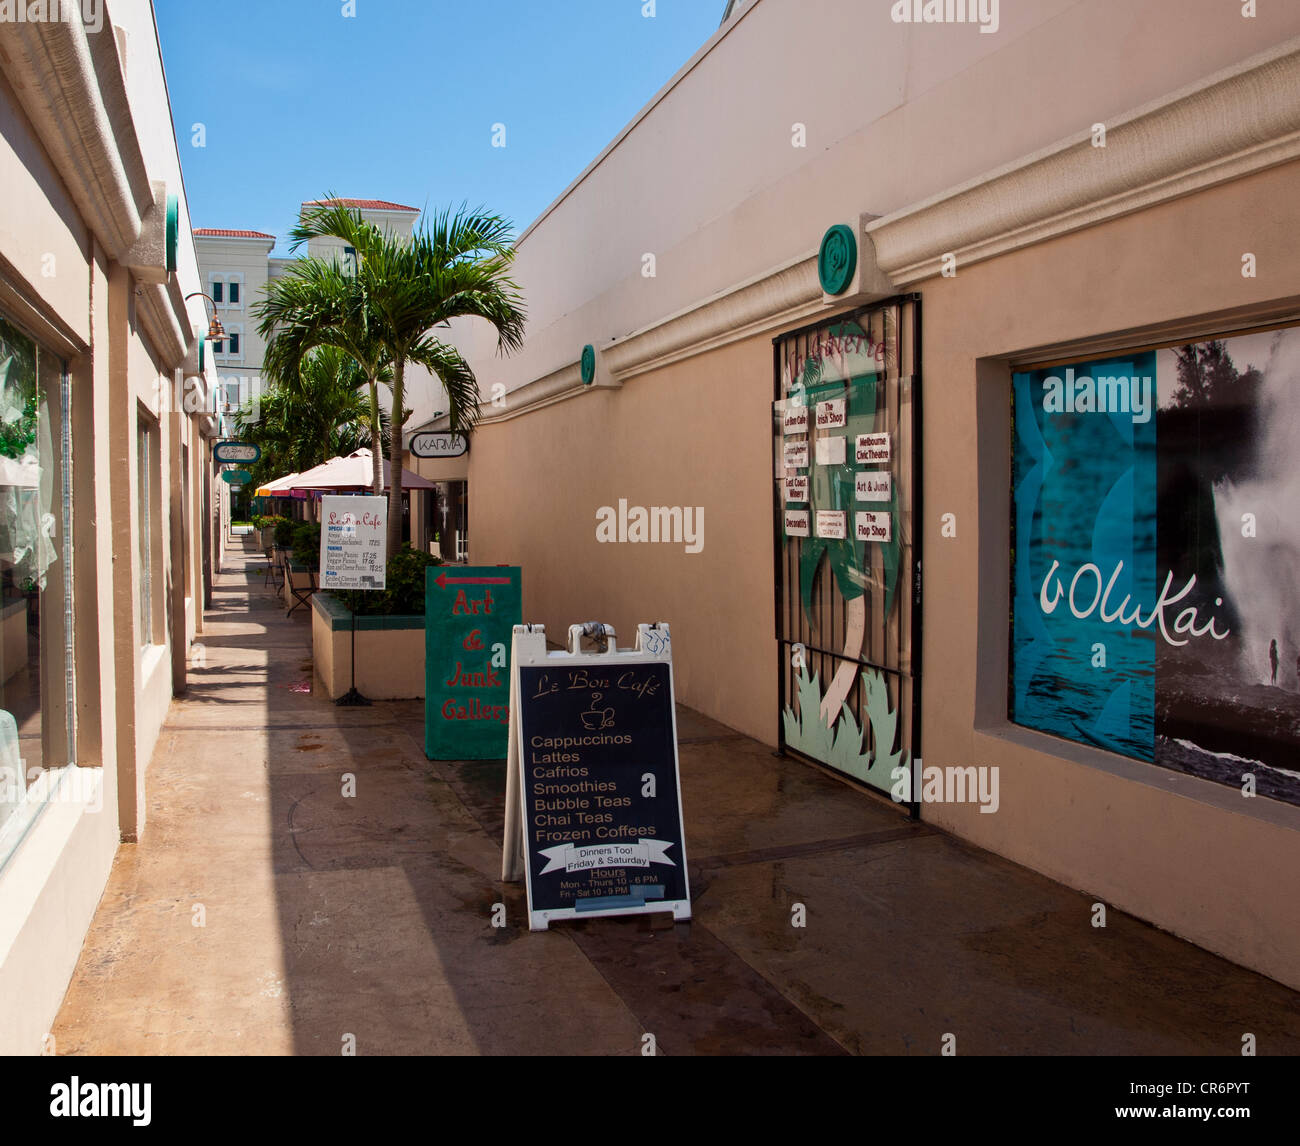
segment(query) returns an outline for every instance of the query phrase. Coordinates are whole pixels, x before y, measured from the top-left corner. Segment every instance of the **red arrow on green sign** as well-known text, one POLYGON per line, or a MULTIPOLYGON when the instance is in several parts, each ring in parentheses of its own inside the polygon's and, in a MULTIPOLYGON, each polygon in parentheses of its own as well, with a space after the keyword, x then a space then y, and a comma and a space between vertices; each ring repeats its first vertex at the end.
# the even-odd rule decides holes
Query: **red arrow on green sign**
POLYGON ((510 578, 470 578, 448 579, 445 572, 436 577, 435 582, 440 588, 444 588, 448 585, 507 585, 511 583, 510 578))

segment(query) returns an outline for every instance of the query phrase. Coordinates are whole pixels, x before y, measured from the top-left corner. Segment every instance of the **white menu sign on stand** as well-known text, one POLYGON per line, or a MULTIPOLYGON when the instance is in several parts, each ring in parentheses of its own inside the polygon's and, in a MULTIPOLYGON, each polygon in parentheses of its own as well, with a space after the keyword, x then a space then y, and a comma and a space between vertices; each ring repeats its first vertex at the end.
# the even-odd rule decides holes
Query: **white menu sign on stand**
POLYGON ((385 589, 386 583, 387 500, 383 497, 324 495, 321 500, 321 525, 320 584, 323 589, 385 589))

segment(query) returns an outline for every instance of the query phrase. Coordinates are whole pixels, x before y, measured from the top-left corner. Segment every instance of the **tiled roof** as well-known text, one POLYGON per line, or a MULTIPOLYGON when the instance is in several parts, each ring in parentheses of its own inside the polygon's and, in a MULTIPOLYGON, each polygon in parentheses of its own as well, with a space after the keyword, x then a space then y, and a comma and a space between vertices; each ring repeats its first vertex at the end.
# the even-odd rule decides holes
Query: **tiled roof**
POLYGON ((192 233, 197 237, 249 238, 275 240, 277 236, 257 231, 246 230, 196 228, 192 233))
POLYGON ((310 201, 303 206, 326 205, 341 205, 347 207, 368 210, 381 210, 418 212, 418 208, 406 206, 388 201, 373 199, 357 199, 344 198, 340 199, 310 201))

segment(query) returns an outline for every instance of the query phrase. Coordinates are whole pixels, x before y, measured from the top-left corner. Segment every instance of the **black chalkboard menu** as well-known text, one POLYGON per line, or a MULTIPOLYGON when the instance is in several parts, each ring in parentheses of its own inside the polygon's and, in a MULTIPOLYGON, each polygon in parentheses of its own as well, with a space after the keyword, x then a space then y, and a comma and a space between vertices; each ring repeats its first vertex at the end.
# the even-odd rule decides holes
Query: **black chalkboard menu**
POLYGON ((611 657, 556 658, 544 666, 518 668, 521 787, 529 901, 531 913, 572 912, 575 917, 671 909, 678 918, 689 918, 689 897, 679 794, 671 665, 661 660, 635 662, 617 654, 611 657))

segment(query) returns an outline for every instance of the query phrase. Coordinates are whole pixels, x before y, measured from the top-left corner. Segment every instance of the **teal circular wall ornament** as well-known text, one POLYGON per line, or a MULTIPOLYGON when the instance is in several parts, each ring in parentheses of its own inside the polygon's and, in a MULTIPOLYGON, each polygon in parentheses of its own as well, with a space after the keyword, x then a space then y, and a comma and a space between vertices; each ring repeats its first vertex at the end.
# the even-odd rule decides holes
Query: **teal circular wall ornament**
POLYGON ((583 385, 591 385, 595 379, 596 363, 595 352, 593 344, 588 344, 583 347, 580 362, 581 381, 583 385))
POLYGON ((835 295, 843 293, 852 281, 856 269, 857 257, 857 242, 853 229, 843 224, 837 224, 827 230, 822 241, 818 258, 818 269, 820 285, 825 293, 835 295))

